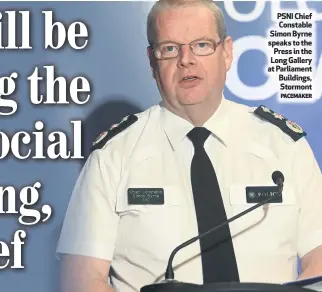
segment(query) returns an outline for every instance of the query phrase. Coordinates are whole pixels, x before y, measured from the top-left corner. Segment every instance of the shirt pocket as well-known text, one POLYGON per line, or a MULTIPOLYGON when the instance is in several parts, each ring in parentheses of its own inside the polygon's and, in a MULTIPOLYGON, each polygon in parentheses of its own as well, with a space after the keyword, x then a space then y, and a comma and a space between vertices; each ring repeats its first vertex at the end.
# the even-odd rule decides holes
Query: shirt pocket
MULTIPOLYGON (((173 249, 182 242, 182 205, 181 200, 182 192, 180 187, 174 186, 167 186, 162 188, 164 189, 164 204, 160 205, 129 205, 127 202, 127 191, 126 189, 116 204, 116 211, 120 217, 118 230, 120 241, 128 257, 135 261, 143 260, 145 258, 152 258, 166 262, 173 249)), ((151 188, 151 186, 129 186, 129 188, 151 188)))
MULTIPOLYGON (((243 246, 249 246, 250 239, 257 244, 253 244, 251 250, 254 251, 259 248, 259 251, 277 249, 282 245, 288 248, 293 248, 296 243, 297 229, 299 209, 294 189, 291 184, 284 184, 282 196, 282 203, 271 203, 261 206, 230 223, 231 225, 232 236, 236 237, 237 242, 241 242, 243 246)), ((229 197, 231 217, 245 211, 256 204, 247 203, 246 196, 246 186, 253 186, 251 185, 234 185, 230 187, 229 197)))

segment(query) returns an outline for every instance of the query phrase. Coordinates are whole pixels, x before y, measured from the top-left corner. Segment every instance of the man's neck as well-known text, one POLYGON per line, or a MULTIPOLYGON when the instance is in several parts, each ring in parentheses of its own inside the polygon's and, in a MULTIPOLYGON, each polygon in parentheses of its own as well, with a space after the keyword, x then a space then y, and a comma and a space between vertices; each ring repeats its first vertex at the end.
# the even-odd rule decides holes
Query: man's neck
POLYGON ((204 125, 207 120, 216 112, 219 106, 222 101, 222 98, 214 100, 211 104, 207 103, 202 103, 191 105, 187 105, 175 107, 166 102, 163 102, 164 106, 170 111, 191 123, 192 124, 196 127, 200 127, 204 125))

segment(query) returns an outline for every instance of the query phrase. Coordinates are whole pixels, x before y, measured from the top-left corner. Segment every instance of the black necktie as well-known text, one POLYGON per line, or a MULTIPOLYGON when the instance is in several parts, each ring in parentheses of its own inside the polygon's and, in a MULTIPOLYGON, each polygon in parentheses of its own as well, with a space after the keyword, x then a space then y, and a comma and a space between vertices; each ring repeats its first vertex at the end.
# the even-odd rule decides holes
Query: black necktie
MULTIPOLYGON (((191 180, 193 193, 198 225, 199 234, 203 233, 220 224, 227 219, 216 174, 212 164, 204 148, 204 143, 211 133, 203 127, 197 127, 188 133, 188 137, 193 143, 195 151, 192 161, 191 168, 191 180)), ((203 275, 204 284, 216 282, 239 281, 239 276, 229 226, 228 224, 213 233, 206 236, 200 240, 203 275)))

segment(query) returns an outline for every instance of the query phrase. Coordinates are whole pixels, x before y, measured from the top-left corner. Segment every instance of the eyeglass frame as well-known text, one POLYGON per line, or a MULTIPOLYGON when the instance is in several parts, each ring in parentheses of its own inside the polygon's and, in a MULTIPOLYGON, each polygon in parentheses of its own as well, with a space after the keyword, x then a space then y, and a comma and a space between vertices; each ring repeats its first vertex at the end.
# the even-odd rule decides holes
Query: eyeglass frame
POLYGON ((205 38, 200 38, 196 39, 187 44, 182 44, 172 41, 167 41, 161 42, 155 45, 149 45, 148 48, 149 48, 154 52, 153 54, 157 60, 166 60, 173 59, 178 57, 182 46, 187 45, 189 46, 191 51, 195 56, 199 56, 204 57, 202 56, 207 56, 211 55, 215 53, 217 48, 217 47, 225 40, 221 39, 218 41, 213 40, 215 39, 205 38), (162 58, 158 58, 155 53, 155 47, 157 47, 161 45, 166 43, 168 43, 177 45, 179 47, 178 52, 178 54, 174 57, 162 58), (215 48, 213 53, 208 54, 204 55, 196 55, 193 50, 191 46, 191 44, 197 41, 203 41, 201 40, 209 41, 213 43, 215 48))

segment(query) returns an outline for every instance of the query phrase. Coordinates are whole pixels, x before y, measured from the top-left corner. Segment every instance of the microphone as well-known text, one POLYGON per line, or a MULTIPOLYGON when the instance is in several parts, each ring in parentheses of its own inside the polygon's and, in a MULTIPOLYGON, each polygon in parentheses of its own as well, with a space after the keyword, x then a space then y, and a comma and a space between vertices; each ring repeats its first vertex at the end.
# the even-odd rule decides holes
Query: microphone
POLYGON ((274 171, 272 175, 272 180, 273 180, 275 184, 279 186, 281 192, 283 190, 284 182, 284 175, 279 171, 274 171))
MULTIPOLYGON (((236 215, 220 224, 220 225, 216 226, 208 231, 203 233, 188 240, 184 242, 175 248, 172 252, 169 258, 168 263, 165 274, 165 278, 164 282, 168 282, 175 281, 174 276, 173 265, 172 267, 173 260, 178 251, 185 247, 215 231, 237 219, 267 203, 268 203, 275 198, 272 196, 267 199, 259 203, 236 215)), ((275 184, 277 184, 280 188, 281 193, 282 191, 284 181, 284 177, 282 173, 279 171, 274 171, 272 175, 272 178, 275 184)))

